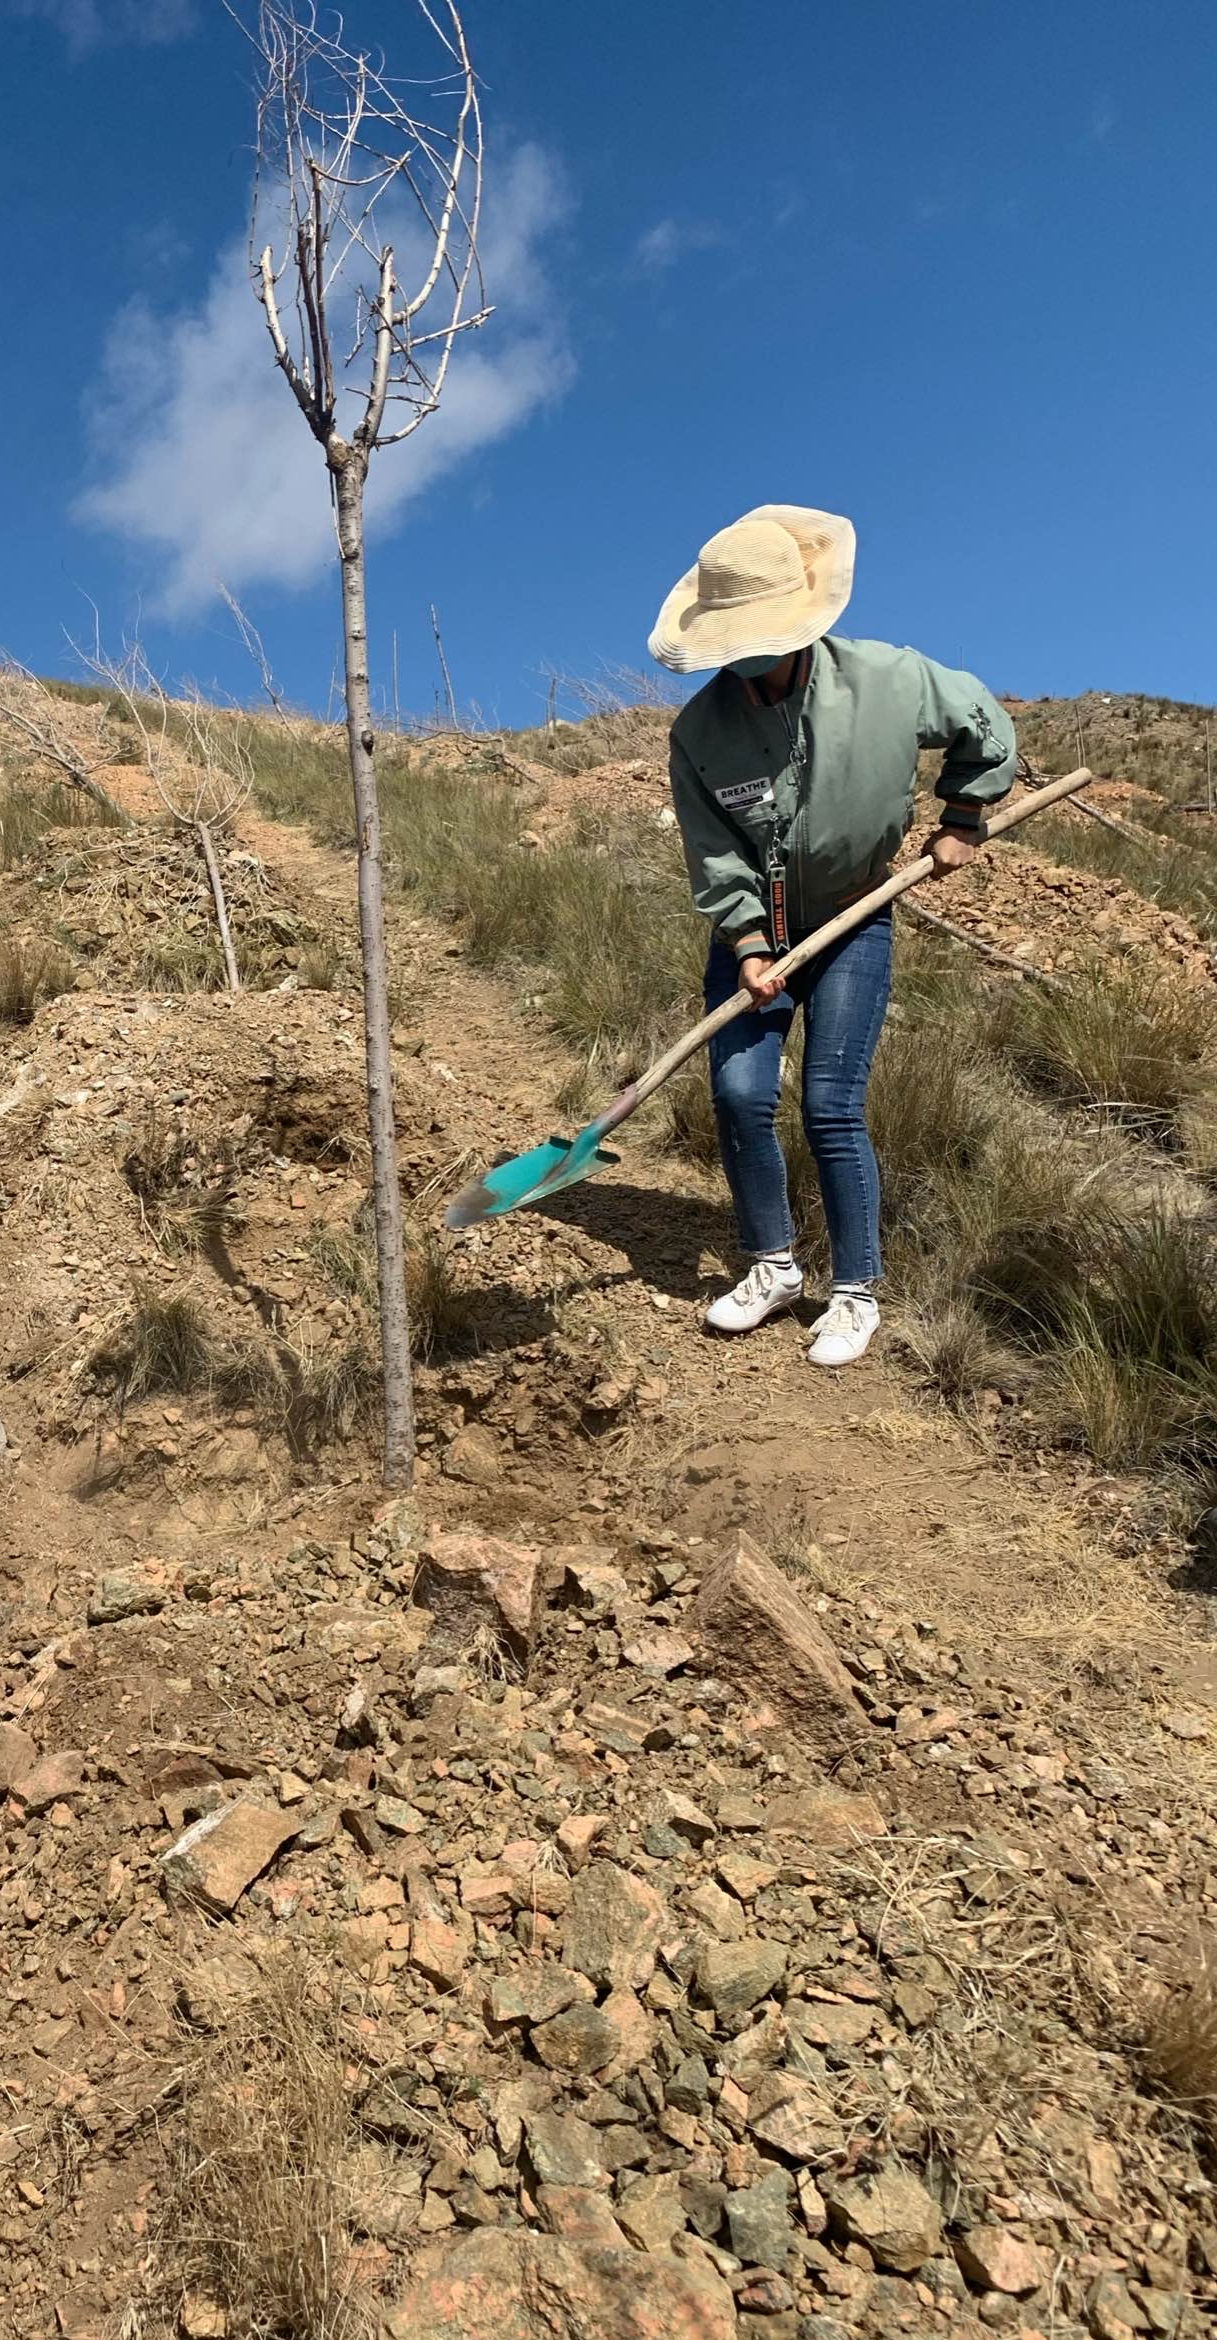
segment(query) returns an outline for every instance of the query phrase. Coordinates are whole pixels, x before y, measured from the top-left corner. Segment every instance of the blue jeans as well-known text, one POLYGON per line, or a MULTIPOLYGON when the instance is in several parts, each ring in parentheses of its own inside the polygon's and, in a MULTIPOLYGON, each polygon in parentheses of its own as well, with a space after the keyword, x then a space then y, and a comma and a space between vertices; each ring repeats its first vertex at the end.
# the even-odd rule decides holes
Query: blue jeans
MULTIPOLYGON (((867 1282, 881 1274, 878 1167, 863 1113, 869 1073, 889 998, 892 930, 890 909, 868 920, 794 975, 785 991, 770 1005, 741 1015, 709 1043, 711 1082, 723 1166, 731 1189, 742 1247, 753 1255, 785 1249, 793 1239, 785 1163, 776 1132, 782 1053, 800 1005, 805 1019, 802 1094, 803 1125, 818 1172, 835 1282, 867 1282)), ((705 997, 708 1012, 721 1004, 739 988, 738 967, 731 949, 715 937, 706 968, 705 997)))

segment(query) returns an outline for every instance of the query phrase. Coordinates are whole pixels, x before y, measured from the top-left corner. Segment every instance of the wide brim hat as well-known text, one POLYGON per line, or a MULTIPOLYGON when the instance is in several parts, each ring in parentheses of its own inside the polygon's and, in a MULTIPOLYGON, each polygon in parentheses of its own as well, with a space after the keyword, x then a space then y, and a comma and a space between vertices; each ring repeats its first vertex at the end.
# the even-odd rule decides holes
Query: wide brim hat
POLYGON ((848 518, 795 505, 767 504, 752 510, 711 538, 664 601, 647 645, 653 658, 678 673, 715 669, 737 659, 771 654, 775 659, 818 640, 838 619, 851 596, 856 534, 848 518))

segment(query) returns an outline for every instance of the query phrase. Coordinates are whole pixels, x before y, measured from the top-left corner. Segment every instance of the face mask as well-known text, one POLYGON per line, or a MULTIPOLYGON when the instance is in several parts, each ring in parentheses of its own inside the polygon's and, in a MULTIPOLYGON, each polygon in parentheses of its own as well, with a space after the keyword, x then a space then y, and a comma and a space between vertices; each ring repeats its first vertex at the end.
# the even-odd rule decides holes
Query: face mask
POLYGON ((757 656, 745 657, 727 662, 728 670, 743 678, 756 678, 774 670, 781 661, 770 654, 757 656))

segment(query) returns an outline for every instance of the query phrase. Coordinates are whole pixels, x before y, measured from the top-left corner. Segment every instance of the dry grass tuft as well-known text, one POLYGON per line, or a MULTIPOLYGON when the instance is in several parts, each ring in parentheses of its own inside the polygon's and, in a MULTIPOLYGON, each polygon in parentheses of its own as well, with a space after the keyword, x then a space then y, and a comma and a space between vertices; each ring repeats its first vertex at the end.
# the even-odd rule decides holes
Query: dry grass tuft
POLYGON ((2 937, 0 941, 0 1021, 16 1024, 30 1023, 40 1004, 73 988, 77 968, 69 955, 52 944, 22 941, 15 937, 2 937))
POLYGON ((339 1346, 293 1353, 292 1421, 297 1437, 311 1448, 350 1437, 356 1429, 371 1429, 382 1385, 378 1357, 371 1339, 356 1336, 339 1346))
POLYGON ((9 870, 34 857, 52 832, 113 828, 116 824, 105 808, 64 783, 37 784, 6 777, 0 770, 0 870, 9 870))
POLYGON ((796 1498, 774 1521, 765 1542, 770 1561, 801 1591, 808 1594, 839 1589, 838 1578, 830 1568, 815 1537, 810 1509, 805 1498, 796 1498))
MULTIPOLYGON (((413 1350, 416 1360, 425 1362, 438 1353, 446 1353, 470 1334, 476 1315, 475 1295, 460 1282, 458 1251, 432 1228, 406 1223, 406 1270, 413 1350)), ((314 1258, 337 1292, 360 1305, 375 1320, 378 1303, 377 1273, 370 1205, 365 1198, 349 1226, 320 1229, 311 1240, 314 1258)), ((374 1346, 370 1333, 364 1350, 370 1355, 374 1346)))
POLYGON ((343 955, 333 938, 319 937, 306 947, 300 958, 297 975, 300 988, 333 992, 342 988, 343 955))
POLYGON ((881 1163, 885 1206, 892 1224, 908 1223, 915 1215, 919 1199, 931 1178, 956 1185, 979 1165, 998 1114, 992 1091, 977 1077, 970 1057, 951 1045, 947 1032, 935 1023, 891 1027, 878 1050, 868 1100, 868 1120, 881 1163))
POLYGON ((166 918, 151 926, 139 955, 134 976, 139 987, 158 993, 212 992, 225 990, 226 980, 222 953, 217 935, 187 922, 166 918))
POLYGON ((967 1413, 983 1390, 1006 1389, 1023 1379, 1017 1359, 995 1340, 991 1329, 972 1299, 949 1289, 940 1297, 929 1291, 923 1301, 906 1309, 897 1326, 901 1342, 924 1380, 954 1412, 967 1413))
POLYGON ((341 2172, 358 2133, 346 2081, 348 2042, 338 1969, 292 1946, 268 1956, 251 1990, 226 2000, 221 2027, 189 2038, 181 2078, 181 2113, 166 2142, 170 2163, 160 2241, 162 2258, 180 2292, 195 2292, 224 2306, 231 2340, 291 2334, 294 2340, 363 2340, 375 2328, 371 2302, 360 2283, 354 2253, 356 2206, 347 2197, 341 2172))
POLYGON ((475 1295, 460 1282, 458 1252, 431 1229, 407 1229, 407 1291, 415 1356, 425 1362, 435 1355, 449 1352, 471 1333, 476 1319, 475 1295))
POLYGON ((1211 2148, 1217 2147, 1217 1972, 1211 1944, 1201 1946, 1198 1969, 1191 1981, 1165 1998, 1151 2017, 1144 2038, 1141 2055, 1142 2069, 1152 2089, 1191 2115, 1211 2148))
POLYGON ((93 1350, 88 1364, 95 1384, 108 1385, 123 1405, 157 1393, 194 1394, 211 1383, 215 1361, 215 1342, 207 1316, 198 1300, 189 1292, 162 1294, 145 1284, 135 1283, 129 1305, 114 1330, 93 1350))
POLYGON ((168 1253, 197 1253, 213 1242, 225 1239, 236 1217, 236 1186, 239 1173, 238 1153, 230 1139, 198 1134, 183 1123, 167 1120, 152 1106, 136 1129, 122 1163, 124 1179, 139 1203, 144 1222, 161 1248, 168 1253))
POLYGON ((358 1300, 371 1309, 375 1307, 377 1298, 376 1260, 370 1233, 364 1230, 362 1205, 355 1222, 348 1226, 328 1226, 315 1229, 310 1238, 310 1249, 317 1264, 336 1292, 345 1298, 358 1300))
POLYGON ((667 1090, 667 1141, 672 1150, 703 1168, 711 1168, 719 1162, 718 1132, 707 1069, 704 1064, 698 1064, 676 1076, 667 1090))
POLYGON ((232 1340, 218 1334, 200 1300, 190 1288, 164 1293, 136 1279, 129 1302, 88 1356, 88 1376, 93 1387, 114 1398, 121 1408, 152 1396, 167 1394, 210 1398, 231 1406, 248 1406, 261 1415, 268 1428, 281 1428, 289 1405, 287 1380, 281 1360, 267 1343, 254 1339, 232 1340))
POLYGON ((1059 992, 1024 984, 1007 996, 992 1037, 1027 1079, 1065 1100, 1159 1140, 1178 1141, 1181 1109, 1202 1087, 1217 1044, 1217 1015, 1208 987, 1183 983, 1142 960, 1113 965, 1096 961, 1081 971, 1059 992))

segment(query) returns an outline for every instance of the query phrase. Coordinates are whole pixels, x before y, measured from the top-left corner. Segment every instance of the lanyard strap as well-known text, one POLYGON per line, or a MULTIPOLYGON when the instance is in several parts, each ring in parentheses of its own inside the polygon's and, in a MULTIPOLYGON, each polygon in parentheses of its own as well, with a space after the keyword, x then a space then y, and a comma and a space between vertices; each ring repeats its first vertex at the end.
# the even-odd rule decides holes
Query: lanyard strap
MULTIPOLYGON (((806 748, 799 734, 799 720, 791 715, 791 704, 796 701, 801 716, 814 654, 812 646, 801 650, 788 693, 777 703, 764 699, 751 678, 745 678, 745 687, 753 705, 779 711, 787 736, 796 803, 806 766, 806 748)), ((784 823, 776 814, 770 828, 766 860, 770 934, 773 945, 780 955, 789 947, 789 934, 785 867, 787 838, 794 818, 794 810, 784 823)))

